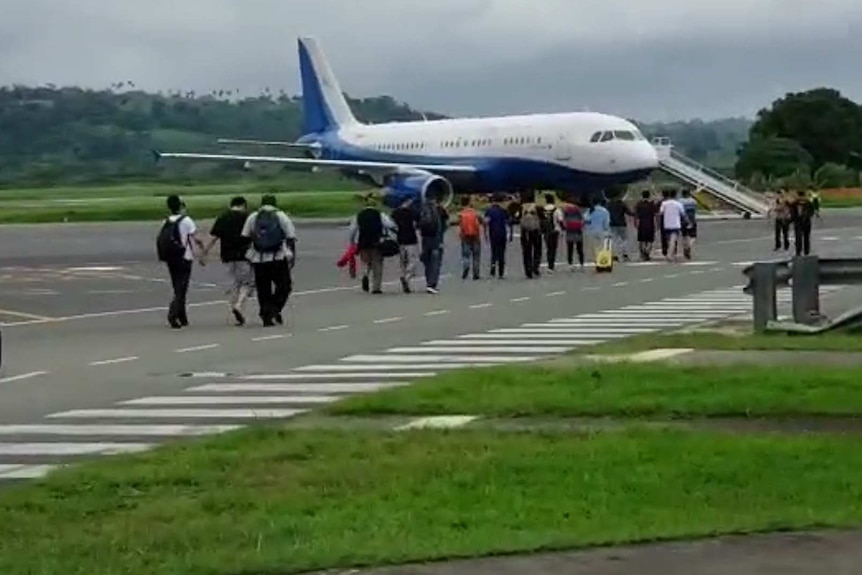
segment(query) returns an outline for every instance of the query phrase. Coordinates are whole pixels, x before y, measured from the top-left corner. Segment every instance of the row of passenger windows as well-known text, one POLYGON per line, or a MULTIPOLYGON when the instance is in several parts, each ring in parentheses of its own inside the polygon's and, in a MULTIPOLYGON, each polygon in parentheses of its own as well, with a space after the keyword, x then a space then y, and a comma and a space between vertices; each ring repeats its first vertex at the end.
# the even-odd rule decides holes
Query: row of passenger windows
POLYGON ((642 140, 646 139, 638 132, 636 132, 621 130, 617 130, 613 131, 603 131, 595 132, 590 139, 590 143, 605 142, 613 140, 624 140, 629 141, 642 140))
MULTIPOLYGON (((485 139, 445 141, 439 145, 443 148, 487 147, 493 144, 493 140, 489 138, 485 139)), ((400 143, 385 143, 375 144, 375 149, 388 151, 393 150, 419 150, 426 149, 427 144, 423 142, 404 142, 400 143)), ((503 145, 529 145, 542 143, 542 137, 515 137, 503 139, 503 145)))

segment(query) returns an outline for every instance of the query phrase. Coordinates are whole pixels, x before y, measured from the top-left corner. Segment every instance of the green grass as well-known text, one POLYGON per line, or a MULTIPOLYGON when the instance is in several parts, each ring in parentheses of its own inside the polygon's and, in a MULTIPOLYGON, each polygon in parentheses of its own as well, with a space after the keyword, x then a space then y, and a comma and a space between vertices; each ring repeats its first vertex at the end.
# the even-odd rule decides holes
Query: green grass
POLYGON ((351 397, 327 407, 327 413, 347 415, 420 414, 469 414, 507 417, 518 416, 621 416, 686 418, 707 416, 848 415, 862 414, 862 379, 859 368, 828 368, 824 366, 667 366, 659 364, 613 364, 609 365, 589 365, 577 368, 545 366, 508 366, 450 372, 406 386, 371 394, 351 397))
POLYGON ((732 334, 716 332, 689 332, 683 333, 649 334, 639 335, 585 348, 579 348, 572 354, 606 354, 628 353, 660 348, 690 348, 706 350, 766 350, 862 352, 862 334, 846 332, 827 333, 813 336, 809 335, 767 334, 732 334))
POLYGON ((766 530, 859 525, 862 521, 862 454, 856 438, 836 436, 763 437, 639 430, 582 435, 476 431, 388 433, 358 432, 283 432, 263 428, 166 448, 140 455, 107 459, 59 473, 42 483, 0 491, 0 573, 52 575, 191 575, 284 574, 349 565, 374 564, 766 530))
MULTIPOLYGON (((0 202, 0 223, 46 223, 69 222, 124 221, 157 220, 165 215, 165 197, 134 197, 102 199, 87 203, 60 203, 35 205, 27 201, 0 202)), ((353 192, 293 193, 277 194, 279 205, 294 217, 328 217, 347 216, 355 212, 359 205, 353 192)), ((227 195, 184 195, 190 215, 199 219, 211 218, 226 209, 229 199, 227 195)), ((247 199, 255 207, 259 201, 259 196, 248 195, 247 199)), ((182 194, 182 190, 175 190, 182 194)))
POLYGON ((827 198, 821 198, 821 207, 829 208, 862 207, 862 196, 858 197, 850 197, 829 199, 827 198))

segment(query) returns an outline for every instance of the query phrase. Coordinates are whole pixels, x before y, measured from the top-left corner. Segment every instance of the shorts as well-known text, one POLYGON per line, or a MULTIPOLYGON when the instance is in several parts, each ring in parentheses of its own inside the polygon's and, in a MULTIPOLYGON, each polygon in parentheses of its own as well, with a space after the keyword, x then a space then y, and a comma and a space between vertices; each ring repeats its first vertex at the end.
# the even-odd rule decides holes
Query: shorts
POLYGON ((253 269, 249 261, 232 261, 225 264, 232 282, 232 287, 254 287, 255 285, 253 269))
POLYGON ((653 243, 655 240, 655 235, 656 235, 654 227, 640 227, 637 232, 637 241, 640 243, 653 243))
POLYGON ((680 235, 681 230, 679 229, 666 229, 668 228, 664 229, 664 233, 668 239, 669 240, 675 237, 679 237, 680 235))
POLYGON ((692 239, 697 237, 697 225, 695 224, 690 226, 686 226, 682 228, 682 236, 685 237, 692 238, 692 239))

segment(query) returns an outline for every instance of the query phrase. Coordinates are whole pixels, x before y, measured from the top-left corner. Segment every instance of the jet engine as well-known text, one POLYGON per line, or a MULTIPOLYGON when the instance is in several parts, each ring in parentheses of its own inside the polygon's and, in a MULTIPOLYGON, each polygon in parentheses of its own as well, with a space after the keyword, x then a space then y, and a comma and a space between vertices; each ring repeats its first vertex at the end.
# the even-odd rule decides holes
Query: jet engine
POLYGON ((383 202, 385 206, 391 209, 395 209, 409 199, 413 199, 415 204, 421 204, 427 199, 434 197, 445 208, 451 203, 454 193, 453 187, 449 181, 443 177, 426 172, 417 171, 406 173, 393 174, 384 180, 383 202))

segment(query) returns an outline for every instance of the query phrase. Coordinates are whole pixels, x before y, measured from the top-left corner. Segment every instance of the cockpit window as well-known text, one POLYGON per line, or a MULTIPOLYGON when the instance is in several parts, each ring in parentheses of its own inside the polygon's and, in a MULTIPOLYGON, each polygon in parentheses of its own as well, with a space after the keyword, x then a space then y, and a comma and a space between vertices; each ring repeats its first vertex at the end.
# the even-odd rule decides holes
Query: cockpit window
POLYGON ((615 139, 633 141, 636 139, 633 133, 629 131, 614 131, 614 135, 615 139))
POLYGON ((590 142, 593 143, 597 142, 601 139, 602 132, 595 132, 590 139, 590 142))
POLYGON ((612 131, 607 131, 605 132, 604 132, 601 138, 601 142, 605 142, 610 141, 614 139, 614 135, 612 131))

